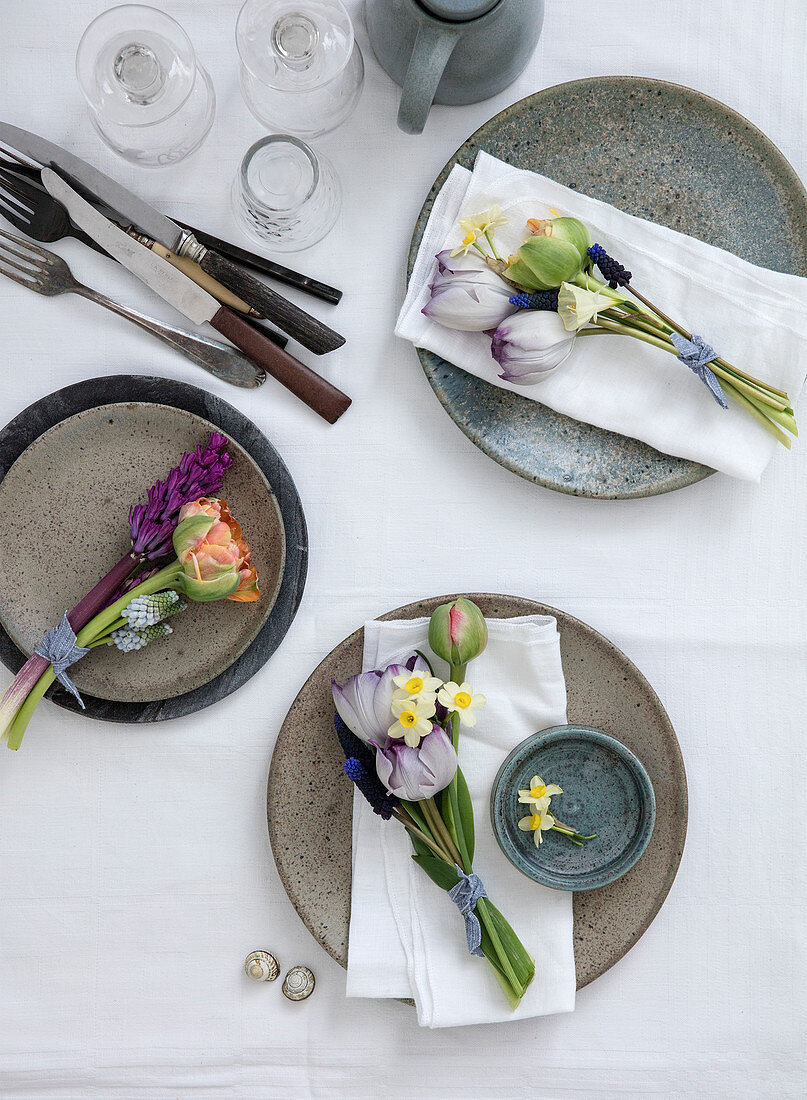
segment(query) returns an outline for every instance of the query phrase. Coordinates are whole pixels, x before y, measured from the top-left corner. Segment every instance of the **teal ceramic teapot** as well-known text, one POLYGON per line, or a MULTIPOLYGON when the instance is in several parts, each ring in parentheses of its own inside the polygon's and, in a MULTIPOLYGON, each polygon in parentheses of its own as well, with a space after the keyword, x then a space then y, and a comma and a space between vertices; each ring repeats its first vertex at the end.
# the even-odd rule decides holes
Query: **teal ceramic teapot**
POLYGON ((444 104, 466 104, 489 98, 508 86, 523 70, 535 48, 542 27, 544 0, 366 0, 366 22, 371 45, 380 64, 402 88, 398 125, 405 133, 419 133, 423 130, 432 102, 444 104))

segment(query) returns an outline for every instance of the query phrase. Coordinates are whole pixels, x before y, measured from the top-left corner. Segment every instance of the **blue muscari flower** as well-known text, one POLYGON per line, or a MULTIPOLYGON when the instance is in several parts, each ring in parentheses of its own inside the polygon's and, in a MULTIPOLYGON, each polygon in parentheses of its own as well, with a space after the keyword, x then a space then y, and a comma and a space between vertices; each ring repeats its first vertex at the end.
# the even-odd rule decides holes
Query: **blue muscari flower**
POLYGON ((349 757, 344 763, 344 771, 371 806, 374 812, 385 820, 389 820, 398 803, 398 799, 389 793, 378 778, 374 770, 370 772, 361 761, 354 757, 349 757))
POLYGON ((618 286, 626 286, 632 278, 632 273, 610 256, 600 244, 595 243, 586 250, 590 258, 599 269, 611 288, 614 289, 618 286))
POLYGON ((509 303, 521 309, 527 309, 549 311, 558 311, 558 289, 530 293, 522 292, 509 297, 509 303))

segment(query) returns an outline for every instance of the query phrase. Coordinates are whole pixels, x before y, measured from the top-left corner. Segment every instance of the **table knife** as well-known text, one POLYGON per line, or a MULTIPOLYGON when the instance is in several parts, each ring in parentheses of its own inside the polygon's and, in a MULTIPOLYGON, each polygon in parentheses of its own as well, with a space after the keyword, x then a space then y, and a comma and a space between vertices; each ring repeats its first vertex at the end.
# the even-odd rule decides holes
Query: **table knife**
POLYGON ((200 265, 204 271, 227 287, 260 313, 316 354, 322 354, 344 345, 345 338, 242 269, 235 263, 201 244, 194 235, 113 180, 81 159, 49 141, 22 129, 0 122, 0 140, 23 155, 46 166, 55 167, 87 196, 101 201, 125 221, 130 221, 142 233, 158 241, 178 256, 186 256, 200 265))
POLYGON ((220 333, 330 423, 334 423, 351 404, 350 398, 251 326, 245 318, 224 306, 189 278, 114 224, 86 201, 52 169, 42 168, 42 181, 49 193, 64 205, 75 224, 100 244, 106 251, 197 326, 207 321, 220 333))

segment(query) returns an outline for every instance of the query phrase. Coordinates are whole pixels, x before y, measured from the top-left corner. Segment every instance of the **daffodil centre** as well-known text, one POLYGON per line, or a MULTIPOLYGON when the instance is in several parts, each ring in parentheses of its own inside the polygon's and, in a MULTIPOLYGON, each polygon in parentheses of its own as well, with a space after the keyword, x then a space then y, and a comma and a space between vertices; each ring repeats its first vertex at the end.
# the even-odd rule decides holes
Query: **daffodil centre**
POLYGON ((417 717, 415 713, 411 711, 403 711, 399 717, 399 721, 404 727, 411 728, 417 723, 417 717))
POLYGON ((414 676, 407 681, 405 685, 405 690, 410 694, 418 694, 423 690, 424 684, 422 677, 414 676))
POLYGON ((469 707, 472 701, 472 697, 468 692, 460 691, 455 696, 455 702, 456 706, 464 709, 469 707))
POLYGON ((538 799, 545 796, 547 789, 545 784, 541 784, 536 786, 535 786, 530 789, 530 797, 534 799, 538 799))
POLYGON ((539 814, 534 814, 530 816, 529 825, 530 823, 530 829, 535 830, 539 829, 541 825, 542 820, 542 816, 539 814))

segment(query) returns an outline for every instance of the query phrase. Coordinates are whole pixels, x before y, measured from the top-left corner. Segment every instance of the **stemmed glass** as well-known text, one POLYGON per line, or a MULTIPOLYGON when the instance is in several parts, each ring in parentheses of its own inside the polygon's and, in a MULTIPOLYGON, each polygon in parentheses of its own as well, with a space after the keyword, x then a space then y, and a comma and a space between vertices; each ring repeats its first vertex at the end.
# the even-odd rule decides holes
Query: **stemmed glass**
POLYGON ((326 133, 341 124, 354 110, 360 97, 364 79, 364 65, 349 16, 340 0, 246 0, 239 14, 236 30, 242 93, 250 110, 271 132, 288 132, 308 139, 326 133))
POLYGON ((197 60, 191 42, 179 24, 165 13, 144 5, 125 4, 102 13, 87 28, 77 49, 76 66, 78 81, 90 109, 91 121, 104 141, 118 154, 141 165, 158 166, 174 163, 198 148, 211 128, 215 110, 215 95, 210 77, 197 60))

